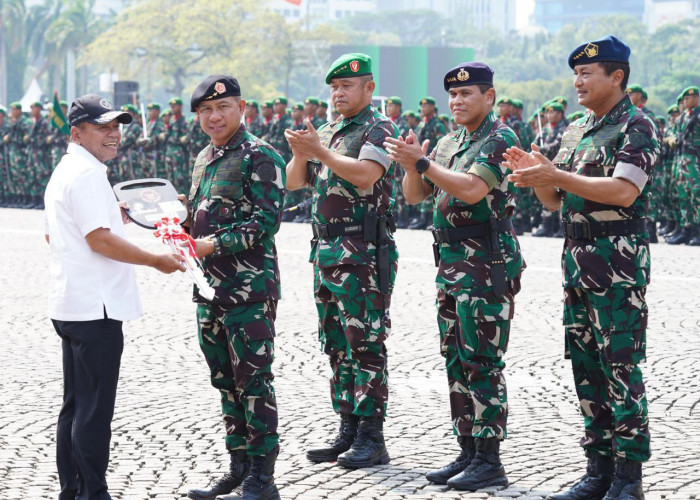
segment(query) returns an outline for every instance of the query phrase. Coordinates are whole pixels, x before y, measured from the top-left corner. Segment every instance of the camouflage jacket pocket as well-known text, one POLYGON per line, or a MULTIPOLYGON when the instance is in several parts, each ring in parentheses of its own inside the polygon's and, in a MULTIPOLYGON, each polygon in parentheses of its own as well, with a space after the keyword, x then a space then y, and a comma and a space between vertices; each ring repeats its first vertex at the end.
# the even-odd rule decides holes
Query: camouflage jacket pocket
POLYGON ((224 198, 233 200, 240 196, 242 189, 241 159, 232 159, 232 160, 219 166, 213 177, 210 194, 210 198, 224 198))

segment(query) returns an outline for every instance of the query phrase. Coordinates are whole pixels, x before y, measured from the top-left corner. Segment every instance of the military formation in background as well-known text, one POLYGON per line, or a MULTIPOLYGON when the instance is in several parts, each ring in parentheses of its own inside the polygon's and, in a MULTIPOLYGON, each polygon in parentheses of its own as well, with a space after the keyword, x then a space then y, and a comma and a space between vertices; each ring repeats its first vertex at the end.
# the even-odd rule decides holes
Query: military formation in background
MULTIPOLYGON (((646 107, 647 93, 640 85, 634 84, 626 88, 632 103, 655 120, 663 139, 662 152, 655 170, 650 216, 651 241, 656 242, 663 235, 669 244, 700 245, 700 133, 698 97, 699 89, 694 86, 684 89, 667 112, 667 117, 657 117, 646 107)), ((188 120, 183 115, 181 98, 170 99, 168 110, 153 102, 147 104, 146 125, 138 108, 130 104, 121 108, 134 116, 132 123, 124 127, 118 157, 110 163, 110 181, 114 183, 137 178, 160 177, 169 179, 179 192, 186 192, 191 182, 191 169, 196 155, 209 143, 195 115, 188 120)), ((38 102, 31 103, 29 114, 23 113, 20 103, 14 102, 7 109, 0 105, 0 207, 43 209, 43 194, 51 172, 65 151, 69 137, 53 122, 51 107, 38 102)), ((290 106, 287 96, 279 96, 268 102, 247 101, 244 124, 250 133, 270 143, 287 162, 291 159, 291 151, 284 135, 284 129, 300 130, 306 128, 307 118, 316 130, 327 121, 329 110, 327 102, 311 96, 290 106)), ((582 110, 567 115, 567 98, 559 96, 544 104, 525 120, 523 116, 523 101, 504 96, 497 100, 497 117, 517 134, 521 145, 530 152, 532 144, 550 160, 556 156, 565 130, 570 123, 586 116, 582 110)), ((427 95, 417 103, 420 111, 404 110, 402 98, 394 95, 385 101, 384 114, 392 120, 404 139, 412 129, 421 142, 429 141, 429 153, 440 139, 457 127, 449 115, 439 114, 435 99, 427 95)), ((517 235, 529 232, 536 237, 563 237, 559 213, 546 210, 536 198, 532 189, 517 189, 517 208, 513 221, 517 235)), ((409 206, 398 189, 395 210, 397 228, 427 229, 432 221, 432 201, 426 201, 417 206, 409 206)), ((303 202, 311 196, 307 189, 288 193, 283 221, 311 222, 310 204, 303 202)), ((398 186, 404 175, 400 165, 395 171, 395 180, 398 186)), ((60 100, 63 116, 67 113, 67 103, 60 100)), ((331 109, 331 120, 338 116, 331 109)))

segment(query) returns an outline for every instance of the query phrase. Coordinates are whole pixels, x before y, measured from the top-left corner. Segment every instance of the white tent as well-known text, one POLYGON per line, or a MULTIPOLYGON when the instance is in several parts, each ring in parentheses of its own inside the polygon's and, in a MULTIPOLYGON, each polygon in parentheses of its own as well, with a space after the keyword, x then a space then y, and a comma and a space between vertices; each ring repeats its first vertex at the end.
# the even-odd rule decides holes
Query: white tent
POLYGON ((37 101, 41 100, 43 93, 36 79, 33 79, 30 84, 24 95, 20 101, 22 107, 22 111, 26 112, 30 112, 30 104, 37 101))

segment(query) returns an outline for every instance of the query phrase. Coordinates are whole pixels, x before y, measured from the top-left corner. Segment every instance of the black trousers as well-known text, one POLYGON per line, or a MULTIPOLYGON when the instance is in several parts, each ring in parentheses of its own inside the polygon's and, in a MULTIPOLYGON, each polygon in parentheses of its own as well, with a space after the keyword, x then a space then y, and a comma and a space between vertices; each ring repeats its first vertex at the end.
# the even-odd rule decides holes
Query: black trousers
POLYGON ((123 343, 122 322, 106 318, 93 321, 65 321, 51 320, 62 341, 64 388, 63 402, 57 425, 57 466, 61 489, 59 500, 110 500, 105 475, 108 467, 112 423, 123 343))

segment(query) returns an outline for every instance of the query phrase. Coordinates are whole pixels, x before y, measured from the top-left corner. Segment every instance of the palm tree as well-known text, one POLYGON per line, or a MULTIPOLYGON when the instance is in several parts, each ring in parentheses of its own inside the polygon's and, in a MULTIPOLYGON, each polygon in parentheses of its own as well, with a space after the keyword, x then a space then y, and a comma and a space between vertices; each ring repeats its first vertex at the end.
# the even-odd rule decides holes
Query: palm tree
POLYGON ((13 99, 21 97, 23 89, 23 78, 26 65, 26 50, 24 46, 24 39, 26 16, 26 9, 24 0, 0 0, 0 102, 7 103, 9 98, 13 99))

